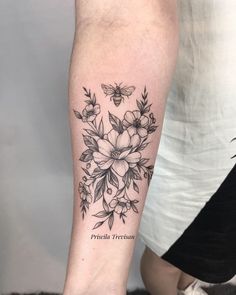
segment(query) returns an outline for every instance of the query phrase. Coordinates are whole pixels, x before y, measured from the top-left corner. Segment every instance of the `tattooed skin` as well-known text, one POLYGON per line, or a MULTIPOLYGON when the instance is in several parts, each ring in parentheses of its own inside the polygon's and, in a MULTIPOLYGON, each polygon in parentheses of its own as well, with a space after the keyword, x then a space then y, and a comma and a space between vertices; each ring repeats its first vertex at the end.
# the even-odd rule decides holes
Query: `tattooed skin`
POLYGON ((137 213, 139 212, 137 207, 138 199, 131 199, 130 195, 134 192, 139 193, 139 183, 144 177, 149 185, 153 172, 153 165, 148 165, 149 159, 142 156, 142 151, 147 147, 150 142, 148 140, 151 134, 155 132, 157 128, 155 116, 151 111, 151 105, 148 101, 148 93, 145 87, 140 100, 136 99, 137 109, 130 111, 126 111, 121 119, 108 111, 108 116, 110 127, 106 131, 104 127, 103 118, 98 119, 102 108, 97 102, 96 95, 91 93, 91 91, 84 88, 85 96, 85 107, 81 112, 74 110, 75 116, 85 124, 83 140, 87 148, 81 155, 80 159, 84 164, 83 168, 84 173, 78 187, 81 201, 80 206, 83 220, 92 203, 101 202, 101 210, 94 215, 92 215, 100 220, 94 225, 93 229, 98 228, 107 222, 110 231, 116 218, 124 223, 130 211, 137 213))
POLYGON ((101 84, 104 94, 105 94, 110 96, 110 100, 114 100, 113 101, 116 106, 119 106, 122 100, 124 103, 124 96, 128 97, 131 96, 135 89, 135 87, 133 86, 128 86, 130 87, 125 86, 121 87, 121 82, 118 86, 115 82, 115 87, 113 87, 110 83, 109 85, 101 84))

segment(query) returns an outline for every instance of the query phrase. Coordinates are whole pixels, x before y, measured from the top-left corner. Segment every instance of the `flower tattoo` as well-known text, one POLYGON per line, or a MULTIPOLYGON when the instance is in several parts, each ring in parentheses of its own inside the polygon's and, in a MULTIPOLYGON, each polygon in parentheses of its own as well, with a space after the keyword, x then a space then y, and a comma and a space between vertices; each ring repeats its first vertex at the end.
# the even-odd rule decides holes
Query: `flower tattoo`
POLYGON ((141 137, 143 137, 147 136, 147 128, 146 128, 149 122, 149 118, 147 116, 143 115, 141 115, 140 111, 136 111, 130 112, 132 111, 127 111, 125 114, 123 122, 123 124, 127 129, 130 135, 131 134, 137 134, 141 137))
POLYGON ((112 130, 107 134, 106 139, 98 139, 97 143, 98 145, 98 151, 93 153, 93 158, 95 162, 101 169, 105 170, 111 168, 114 172, 120 176, 124 176, 131 167, 135 167, 137 163, 141 157, 141 153, 133 151, 133 147, 140 141, 139 137, 134 135, 130 136, 127 130, 124 130, 120 135, 116 130, 112 130))
POLYGON ((94 225, 93 229, 100 228, 105 222, 111 230, 115 220, 119 217, 124 224, 129 212, 139 213, 137 206, 139 199, 131 199, 130 194, 139 193, 139 181, 146 179, 149 185, 153 172, 153 165, 148 165, 149 159, 142 156, 142 151, 148 146, 150 134, 154 133, 157 129, 156 120, 153 113, 150 112, 151 106, 148 101, 148 93, 145 87, 140 99, 136 99, 137 109, 130 111, 126 111, 121 119, 108 111, 108 117, 110 125, 109 130, 105 130, 102 116, 99 118, 101 111, 101 106, 97 102, 96 95, 92 93, 84 87, 85 103, 87 104, 81 112, 74 110, 75 116, 85 124, 83 139, 86 148, 81 155, 80 159, 84 164, 83 170, 84 174, 79 184, 78 190, 80 197, 80 206, 83 220, 88 212, 91 205, 96 202, 101 202, 102 210, 93 215, 93 216, 101 220, 94 225))
POLYGON ((88 104, 82 112, 82 118, 83 122, 92 122, 100 112, 100 105, 96 104, 97 105, 93 105, 92 103, 90 104, 88 104))

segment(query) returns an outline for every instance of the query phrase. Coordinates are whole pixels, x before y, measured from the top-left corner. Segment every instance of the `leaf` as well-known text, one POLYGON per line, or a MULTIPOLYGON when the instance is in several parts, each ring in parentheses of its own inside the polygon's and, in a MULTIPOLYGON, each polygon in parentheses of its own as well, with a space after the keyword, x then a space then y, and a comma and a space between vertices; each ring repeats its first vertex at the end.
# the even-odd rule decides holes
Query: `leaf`
POLYGON ((103 206, 104 210, 108 212, 109 211, 109 207, 105 199, 103 199, 103 206))
POLYGON ((96 95, 94 94, 91 100, 91 102, 94 106, 96 103, 96 95))
POLYGON ((150 126, 149 125, 148 132, 150 134, 152 133, 155 132, 158 126, 154 125, 150 126))
POLYGON ((89 202, 87 201, 85 201, 85 205, 89 210, 89 202))
POLYGON ((85 96, 87 97, 91 97, 91 91, 86 89, 84 86, 83 89, 85 92, 85 96))
POLYGON ((147 100, 143 100, 145 101, 142 101, 143 106, 145 107, 147 105, 148 101, 147 100))
POLYGON ((146 93, 146 84, 144 88, 144 93, 146 93))
POLYGON ((113 213, 109 216, 108 223, 108 224, 110 231, 112 227, 114 222, 114 214, 113 213))
POLYGON ((125 190, 125 185, 124 187, 118 190, 117 191, 115 196, 117 197, 118 196, 125 190))
POLYGON ((151 181, 154 169, 154 167, 155 166, 151 165, 147 167, 146 167, 148 174, 148 184, 150 184, 150 180, 151 181))
POLYGON ((149 106, 145 107, 144 112, 144 113, 148 113, 150 111, 151 103, 149 106))
POLYGON ((138 100, 136 100, 137 105, 140 111, 142 112, 143 108, 143 107, 140 101, 138 100))
POLYGON ((127 216, 123 213, 120 213, 120 217, 122 220, 125 225, 125 219, 123 219, 127 216))
POLYGON ((82 119, 82 115, 78 112, 79 111, 73 110, 75 115, 78 119, 82 119))
POLYGON ((93 151, 89 149, 88 149, 82 153, 80 157, 80 161, 84 162, 88 162, 92 160, 93 158, 93 151))
POLYGON ((147 167, 146 167, 149 171, 153 171, 154 167, 155 166, 151 165, 147 167))
POLYGON ((150 159, 144 158, 143 158, 137 163, 142 166, 146 164, 149 160, 150 159))
POLYGON ((103 218, 107 216, 108 214, 109 216, 109 213, 105 211, 101 211, 93 215, 94 216, 99 218, 103 218))
POLYGON ((131 178, 134 178, 136 180, 141 180, 142 179, 139 172, 138 173, 138 169, 137 171, 134 167, 132 170, 133 177, 131 178))
POLYGON ((102 179, 97 182, 94 193, 94 202, 98 201, 104 194, 106 186, 106 177, 103 177, 102 179))
POLYGON ((84 142, 87 147, 93 151, 98 151, 98 145, 96 141, 93 137, 87 135, 83 135, 84 142))
POLYGON ((120 119, 114 115, 109 112, 109 120, 114 130, 115 130, 119 133, 122 133, 124 131, 122 123, 120 119))
POLYGON ((134 202, 131 202, 131 206, 134 212, 137 213, 139 212, 137 208, 133 203, 134 202))
POLYGON ((98 136, 97 132, 96 132, 93 130, 88 129, 84 129, 89 135, 94 136, 98 136))
MULTIPOLYGON (((129 188, 132 180, 134 179, 132 178, 136 179, 135 176, 135 170, 134 169, 136 168, 129 168, 125 175, 122 178, 123 181, 126 187, 129 188)), ((136 170, 137 174, 138 172, 138 170, 136 170)))
POLYGON ((104 134, 104 128, 103 119, 101 119, 98 127, 98 131, 99 137, 103 138, 104 134))
POLYGON ((139 189, 137 184, 133 181, 133 189, 138 193, 139 193, 139 189))
POLYGON ((118 190, 119 186, 119 182, 117 176, 110 170, 109 169, 108 178, 109 183, 116 187, 118 190))
POLYGON ((148 93, 146 89, 146 85, 144 88, 144 94, 143 92, 142 96, 145 101, 148 95, 148 93))
POLYGON ((98 167, 97 167, 93 170, 93 174, 92 172, 93 176, 95 176, 100 174, 105 171, 103 170, 98 167))
POLYGON ((139 172, 140 174, 141 172, 141 164, 140 166, 138 162, 137 164, 137 168, 139 172))
POLYGON ((145 149, 149 143, 142 143, 136 150, 136 151, 140 151, 145 149))
POLYGON ((105 221, 99 221, 101 222, 97 222, 94 226, 93 229, 96 229, 101 226, 104 222, 105 221))
POLYGON ((88 170, 84 168, 82 168, 85 173, 89 176, 91 176, 88 170))
POLYGON ((103 170, 98 167, 94 169, 92 173, 92 177, 95 178, 96 181, 96 178, 103 177, 105 174, 106 176, 107 170, 103 170))

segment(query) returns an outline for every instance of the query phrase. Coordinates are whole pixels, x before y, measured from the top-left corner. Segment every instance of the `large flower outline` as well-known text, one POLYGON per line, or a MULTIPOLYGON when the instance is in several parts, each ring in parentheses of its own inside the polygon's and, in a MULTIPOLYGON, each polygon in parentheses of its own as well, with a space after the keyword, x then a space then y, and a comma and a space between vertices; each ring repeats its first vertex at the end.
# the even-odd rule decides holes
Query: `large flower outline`
POLYGON ((133 147, 140 145, 140 139, 139 135, 135 134, 131 137, 127 130, 120 134, 116 130, 111 130, 104 139, 100 139, 97 141, 98 147, 98 151, 93 153, 93 158, 95 162, 100 168, 104 170, 110 168, 117 174, 123 177, 130 167, 135 167, 137 163, 141 158, 141 154, 138 152, 133 152, 133 147))

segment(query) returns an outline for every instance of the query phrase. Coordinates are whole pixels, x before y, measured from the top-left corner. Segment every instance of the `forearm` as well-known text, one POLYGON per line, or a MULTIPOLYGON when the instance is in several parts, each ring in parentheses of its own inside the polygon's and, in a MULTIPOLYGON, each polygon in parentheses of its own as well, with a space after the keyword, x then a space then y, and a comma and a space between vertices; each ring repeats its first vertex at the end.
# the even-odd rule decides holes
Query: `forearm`
MULTIPOLYGON (((160 137, 166 97, 175 63, 177 47, 177 27, 173 5, 163 8, 155 5, 161 1, 150 1, 148 5, 140 5, 146 1, 137 1, 139 5, 132 5, 133 0, 123 7, 119 6, 122 1, 115 2, 119 7, 109 7, 109 1, 104 1, 104 6, 97 5, 97 10, 82 2, 77 5, 78 13, 75 40, 71 65, 69 94, 73 153, 74 161, 74 176, 75 194, 73 231, 65 294, 101 294, 102 287, 106 290, 115 288, 120 291, 125 286, 135 239, 120 239, 124 236, 136 236, 160 137), (119 87, 117 92, 113 94, 109 83, 115 88, 115 82, 119 87), (110 239, 99 239, 106 234, 110 239), (125 85, 135 87, 126 89, 125 85), (93 93, 97 97, 95 102, 93 93), (99 292, 94 291, 100 287, 99 292)), ((111 290, 105 294, 112 294, 111 290)))

